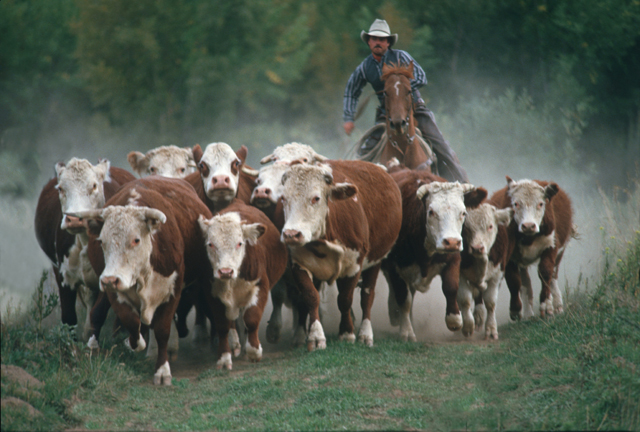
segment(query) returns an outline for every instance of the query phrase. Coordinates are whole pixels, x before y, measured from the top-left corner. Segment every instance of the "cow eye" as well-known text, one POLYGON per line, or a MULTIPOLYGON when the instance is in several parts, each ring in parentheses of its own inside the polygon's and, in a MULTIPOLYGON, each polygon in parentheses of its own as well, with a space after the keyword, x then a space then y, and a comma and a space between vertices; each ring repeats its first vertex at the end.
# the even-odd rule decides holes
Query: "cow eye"
POLYGON ((141 238, 135 238, 132 243, 135 246, 139 245, 141 240, 139 239, 141 238))
POLYGON ((434 217, 436 215, 434 210, 430 209, 428 212, 428 216, 430 217, 434 217))
POLYGON ((303 158, 303 162, 308 163, 308 158, 303 158))
POLYGON ((243 243, 244 242, 239 242, 236 247, 237 248, 238 248, 242 247, 243 243))
POLYGON ((186 169, 187 168, 182 167, 181 169, 180 167, 180 173, 183 173, 181 174, 185 173, 186 169))
POLYGON ((513 204, 514 208, 517 209, 519 208, 519 202, 518 204, 517 202, 513 204))
POLYGON ((65 190, 61 187, 58 187, 58 190, 59 194, 65 195, 63 194, 65 194, 65 190))
POLYGON ((207 245, 210 249, 214 249, 214 246, 212 242, 208 242, 207 245))
POLYGON ((151 167, 150 166, 149 171, 151 174, 155 174, 156 173, 156 169, 155 167, 151 167))
POLYGON ((92 187, 92 190, 95 191, 97 190, 97 183, 94 183, 92 187))
POLYGON ((320 201, 320 197, 318 196, 314 196, 311 201, 312 204, 316 204, 320 201))
POLYGON ((544 202, 539 202, 538 204, 538 208, 541 209, 543 208, 544 204, 544 202))
POLYGON ((488 228, 489 231, 493 230, 494 226, 493 224, 490 224, 488 228))
POLYGON ((466 211, 462 211, 460 214, 460 218, 462 219, 466 217, 467 216, 467 212, 466 211))

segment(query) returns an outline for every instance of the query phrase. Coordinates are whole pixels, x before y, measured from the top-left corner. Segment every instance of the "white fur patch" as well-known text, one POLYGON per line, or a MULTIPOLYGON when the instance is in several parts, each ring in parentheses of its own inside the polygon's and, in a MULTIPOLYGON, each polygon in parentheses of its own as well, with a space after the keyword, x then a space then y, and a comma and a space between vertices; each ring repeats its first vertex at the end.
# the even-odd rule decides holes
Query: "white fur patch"
POLYGON ((223 368, 228 370, 232 370, 232 360, 231 353, 227 352, 221 354, 221 356, 219 360, 218 360, 216 364, 218 369, 219 369, 223 368))
POLYGON ((260 361, 262 357, 262 347, 260 343, 257 349, 255 348, 247 341, 245 345, 245 348, 248 359, 252 361, 260 361))
POLYGON ((308 342, 314 343, 316 348, 321 349, 326 349, 326 338, 324 333, 323 328, 320 322, 316 320, 311 324, 308 338, 308 342))
POLYGON ((235 357, 239 356, 241 352, 241 346, 239 337, 238 333, 236 329, 233 328, 229 330, 228 337, 228 341, 230 348, 232 351, 235 357))
POLYGON ((167 385, 171 385, 171 381, 172 377, 170 367, 168 362, 166 362, 161 366, 160 366, 154 375, 154 385, 161 385, 159 384, 167 385))
POLYGON ((99 343, 95 335, 91 335, 91 336, 88 342, 87 343, 87 347, 91 349, 98 349, 100 348, 99 343))
POLYGON ((137 346, 134 350, 131 346, 129 338, 126 338, 124 344, 125 342, 126 347, 130 349, 135 352, 140 352, 145 350, 146 348, 146 343, 144 339, 140 333, 139 335, 139 339, 137 345, 137 346))
POLYGON ((368 319, 364 319, 362 322, 358 337, 359 341, 364 343, 369 347, 373 347, 373 333, 371 321, 368 319))
POLYGON ((222 303, 226 306, 226 315, 228 319, 233 320, 237 319, 240 314, 241 309, 257 304, 257 295, 259 291, 258 280, 254 281, 247 281, 241 278, 233 278, 229 280, 213 279, 211 292, 214 297, 218 297, 222 303))
POLYGON ((519 241, 518 245, 518 249, 520 256, 519 265, 524 266, 528 266, 536 262, 544 251, 555 246, 555 232, 553 232, 547 236, 541 236, 536 238, 531 245, 527 246, 522 245, 519 241))

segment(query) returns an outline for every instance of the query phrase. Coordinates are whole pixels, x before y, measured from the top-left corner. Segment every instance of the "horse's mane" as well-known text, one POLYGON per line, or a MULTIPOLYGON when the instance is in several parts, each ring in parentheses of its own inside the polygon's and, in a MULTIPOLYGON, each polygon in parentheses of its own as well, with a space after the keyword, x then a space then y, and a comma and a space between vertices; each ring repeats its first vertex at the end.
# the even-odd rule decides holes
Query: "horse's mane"
POLYGON ((386 69, 381 76, 381 80, 384 81, 391 75, 396 74, 402 75, 406 77, 410 80, 414 78, 412 71, 410 69, 410 65, 389 63, 384 69, 386 69))

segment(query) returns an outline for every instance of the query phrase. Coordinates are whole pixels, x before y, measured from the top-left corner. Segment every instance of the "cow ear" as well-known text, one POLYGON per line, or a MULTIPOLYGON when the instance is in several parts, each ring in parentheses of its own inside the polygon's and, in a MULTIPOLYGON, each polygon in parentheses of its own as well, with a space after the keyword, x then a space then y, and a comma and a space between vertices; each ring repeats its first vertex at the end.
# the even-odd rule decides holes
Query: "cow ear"
POLYGON ((356 186, 352 184, 348 183, 338 183, 331 188, 331 199, 336 200, 343 200, 352 197, 357 194, 358 190, 356 186))
POLYGON ((511 208, 505 208, 507 209, 502 209, 496 210, 496 220, 499 225, 508 225, 510 222, 512 218, 513 214, 513 209, 511 208))
POLYGON ((252 224, 243 224, 242 229, 243 237, 249 244, 254 245, 256 244, 258 239, 265 233, 266 229, 265 225, 258 223, 252 224))
POLYGON ((473 209, 479 206, 482 201, 486 198, 488 194, 487 190, 481 187, 479 187, 471 190, 464 194, 464 201, 465 207, 473 209))
POLYGON ((109 181, 110 177, 109 173, 110 167, 110 161, 107 159, 101 159, 97 165, 95 166, 94 171, 98 176, 101 181, 102 182, 109 181))
POLYGON ((135 172, 142 176, 142 175, 148 168, 149 161, 146 158, 144 154, 138 151, 133 151, 128 154, 127 159, 130 165, 135 172))
POLYGON ((246 146, 242 145, 241 148, 236 151, 236 153, 237 157, 241 160, 242 164, 244 164, 246 160, 248 154, 248 150, 246 146))
POLYGON ((514 184, 514 180, 510 177, 508 175, 506 176, 505 177, 507 181, 507 185, 510 186, 513 182, 514 184))
POLYGON ((201 213, 198 218, 198 223, 202 232, 202 233, 206 235, 207 227, 210 225, 211 221, 211 220, 206 219, 201 213))
POLYGON ((58 162, 55 166, 56 177, 59 178, 66 167, 65 163, 63 162, 58 162))
POLYGON ((545 196, 545 198, 549 200, 558 193, 559 189, 559 186, 555 183, 551 183, 546 186, 544 190, 545 196))
POLYGON ((190 147, 184 147, 182 149, 186 157, 188 167, 195 168, 197 167, 193 153, 193 149, 190 147))
POLYGON ((196 164, 196 165, 200 162, 201 158, 202 160, 203 152, 200 145, 198 144, 197 144, 193 146, 192 151, 193 157, 196 164))
POLYGON ((99 236, 101 231, 104 224, 104 209, 98 209, 94 210, 91 210, 70 214, 72 216, 77 217, 83 220, 89 234, 93 236, 99 236))

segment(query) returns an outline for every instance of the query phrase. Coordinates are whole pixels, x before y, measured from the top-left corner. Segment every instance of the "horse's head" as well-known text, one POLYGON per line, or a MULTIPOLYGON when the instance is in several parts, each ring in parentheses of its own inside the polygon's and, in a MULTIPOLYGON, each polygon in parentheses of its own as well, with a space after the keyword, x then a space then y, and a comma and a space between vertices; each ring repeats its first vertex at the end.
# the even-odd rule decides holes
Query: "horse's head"
POLYGON ((397 135, 403 135, 409 133, 409 127, 414 125, 411 120, 412 112, 412 105, 411 86, 410 81, 413 77, 414 66, 412 61, 409 65, 383 65, 381 78, 384 82, 384 92, 385 108, 387 115, 389 131, 397 135))

